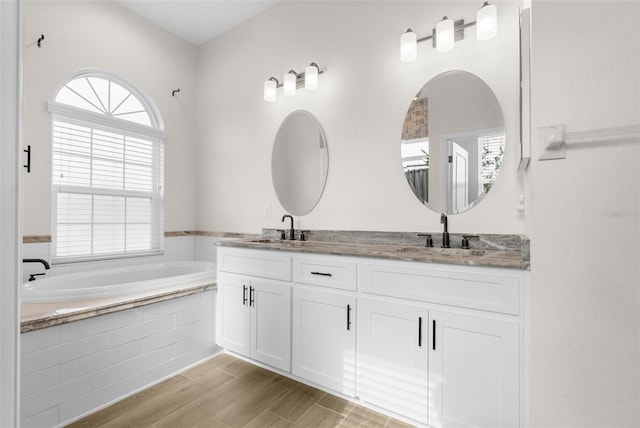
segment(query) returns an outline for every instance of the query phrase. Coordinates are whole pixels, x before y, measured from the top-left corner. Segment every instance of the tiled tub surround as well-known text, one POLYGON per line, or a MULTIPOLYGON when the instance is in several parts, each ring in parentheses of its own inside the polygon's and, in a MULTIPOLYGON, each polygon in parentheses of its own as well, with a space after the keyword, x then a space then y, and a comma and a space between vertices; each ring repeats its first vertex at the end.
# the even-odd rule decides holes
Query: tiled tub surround
POLYGON ((185 290, 184 293, 196 293, 180 297, 176 295, 157 296, 170 299, 153 304, 153 298, 103 306, 78 313, 91 313, 90 318, 28 332, 21 335, 21 426, 59 426, 76 419, 183 370, 219 352, 215 344, 215 323, 214 313, 216 290, 206 287, 199 290, 185 290), (112 309, 118 311, 97 316, 112 309))
MULTIPOLYGON (((215 345, 215 314, 216 285, 214 280, 178 285, 158 291, 149 291, 122 296, 67 302, 22 304, 21 312, 21 426, 57 426, 62 425, 177 373, 219 352, 219 348, 215 345)), ((215 244, 223 237, 181 235, 166 238, 165 255, 125 260, 53 266, 46 276, 157 262, 195 260, 196 239, 204 249, 213 249, 203 253, 202 261, 215 262, 215 244)), ((24 243, 24 257, 49 259, 49 242, 24 243)), ((25 276, 30 270, 38 271, 43 270, 41 265, 25 265, 25 276)))

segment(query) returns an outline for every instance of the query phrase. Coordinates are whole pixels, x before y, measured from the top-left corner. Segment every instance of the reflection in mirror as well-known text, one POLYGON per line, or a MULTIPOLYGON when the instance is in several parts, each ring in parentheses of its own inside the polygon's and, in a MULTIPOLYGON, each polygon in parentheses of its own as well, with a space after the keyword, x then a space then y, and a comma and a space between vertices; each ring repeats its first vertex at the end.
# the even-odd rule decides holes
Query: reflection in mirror
POLYGON ((318 120, 310 112, 299 110, 291 113, 283 121, 276 135, 272 153, 272 178, 275 191, 282 206, 289 213, 295 215, 306 215, 316 206, 319 201, 324 189, 328 171, 328 150, 325 134, 318 120))
POLYGON ((426 84, 414 98, 405 118, 401 142, 401 154, 403 170, 410 187, 418 199, 429 208, 439 213, 453 214, 463 212, 477 205, 484 197, 495 181, 502 163, 505 143, 504 122, 500 107, 491 89, 478 76, 462 71, 449 71, 436 76, 426 84))

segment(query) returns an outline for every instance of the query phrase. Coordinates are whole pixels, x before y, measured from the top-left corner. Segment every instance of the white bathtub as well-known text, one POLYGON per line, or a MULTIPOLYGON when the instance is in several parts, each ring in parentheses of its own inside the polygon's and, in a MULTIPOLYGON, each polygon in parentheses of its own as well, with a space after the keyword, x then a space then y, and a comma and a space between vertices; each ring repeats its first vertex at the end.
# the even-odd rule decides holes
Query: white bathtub
POLYGON ((172 291, 178 288, 188 288, 213 283, 216 279, 216 264, 207 262, 167 262, 125 267, 104 269, 98 269, 91 271, 42 277, 30 282, 23 284, 22 303, 35 303, 66 302, 136 294, 156 291, 160 294, 163 290, 172 291))

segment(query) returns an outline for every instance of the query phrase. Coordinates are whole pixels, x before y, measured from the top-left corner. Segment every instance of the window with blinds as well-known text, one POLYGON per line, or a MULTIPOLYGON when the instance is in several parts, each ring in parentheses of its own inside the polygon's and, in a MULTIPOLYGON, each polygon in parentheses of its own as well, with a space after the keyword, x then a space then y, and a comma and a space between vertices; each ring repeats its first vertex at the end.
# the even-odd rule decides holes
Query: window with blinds
POLYGON ((478 139, 478 143, 481 150, 481 169, 480 173, 482 182, 484 186, 484 192, 488 191, 496 179, 502 163, 505 143, 505 132, 498 132, 480 136, 478 139))
POLYGON ((131 91, 123 93, 124 85, 98 76, 82 76, 66 84, 60 91, 55 103, 50 103, 50 109, 53 113, 52 145, 53 233, 53 258, 56 262, 93 260, 161 253, 163 244, 163 141, 149 125, 154 115, 139 109, 145 104, 131 91), (117 115, 116 111, 132 97, 136 100, 127 102, 136 109, 117 115), (89 103, 90 108, 83 108, 81 103, 89 103))

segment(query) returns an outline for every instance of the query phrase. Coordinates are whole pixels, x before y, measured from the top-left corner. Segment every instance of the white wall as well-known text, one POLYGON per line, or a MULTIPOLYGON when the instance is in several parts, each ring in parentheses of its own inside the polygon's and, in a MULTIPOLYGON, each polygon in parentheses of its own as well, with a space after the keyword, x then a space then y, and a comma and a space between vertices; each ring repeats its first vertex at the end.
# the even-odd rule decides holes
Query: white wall
POLYGON ((477 74, 495 91, 505 117, 508 146, 504 168, 494 188, 479 206, 449 220, 453 232, 524 233, 524 220, 514 209, 523 188, 515 171, 519 155, 518 102, 518 2, 500 2, 500 30, 497 38, 489 42, 475 41, 475 29, 468 30, 466 39, 458 43, 453 51, 440 55, 427 43, 419 44, 419 60, 407 65, 399 61, 399 37, 410 26, 421 36, 428 34, 443 15, 473 21, 480 3, 476 1, 310 2, 284 2, 202 46, 199 51, 198 86, 201 95, 198 100, 198 186, 197 225, 200 230, 256 233, 264 227, 280 227, 284 212, 273 189, 271 178, 271 148, 280 123, 292 111, 305 108, 318 118, 326 133, 329 156, 328 181, 322 198, 311 214, 296 218, 296 228, 413 231, 440 231, 439 215, 424 208, 408 186, 401 167, 400 142, 404 118, 413 97, 429 79, 446 70, 461 69, 477 74), (276 103, 268 103, 262 100, 262 83, 272 75, 280 79, 290 69, 300 71, 313 60, 326 72, 319 77, 319 89, 314 92, 301 89, 294 98, 285 98, 279 88, 276 103), (267 219, 264 214, 267 205, 273 206, 273 216, 267 219))
POLYGON ((134 14, 113 1, 27 1, 25 5, 25 44, 24 133, 23 146, 32 145, 32 173, 23 173, 24 191, 24 235, 51 235, 51 116, 46 107, 46 102, 52 100, 59 86, 75 71, 86 68, 99 68, 108 70, 130 81, 149 95, 159 108, 168 137, 165 149, 165 231, 193 230, 195 223, 195 173, 192 167, 195 161, 194 118, 196 48, 134 14), (41 33, 46 36, 40 49, 35 43, 41 33), (177 88, 182 89, 174 98, 171 93, 177 88))
MULTIPOLYGON (((531 302, 531 399, 532 427, 587 427, 640 426, 640 294, 640 141, 618 141, 610 139, 601 143, 568 145, 565 160, 533 161, 528 172, 528 233, 531 239, 532 269, 531 302)), ((640 3, 603 1, 533 1, 532 86, 532 158, 537 159, 538 127, 565 123, 568 132, 636 125, 640 122, 640 3)))

